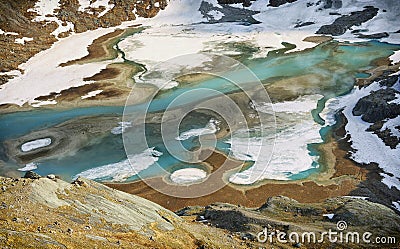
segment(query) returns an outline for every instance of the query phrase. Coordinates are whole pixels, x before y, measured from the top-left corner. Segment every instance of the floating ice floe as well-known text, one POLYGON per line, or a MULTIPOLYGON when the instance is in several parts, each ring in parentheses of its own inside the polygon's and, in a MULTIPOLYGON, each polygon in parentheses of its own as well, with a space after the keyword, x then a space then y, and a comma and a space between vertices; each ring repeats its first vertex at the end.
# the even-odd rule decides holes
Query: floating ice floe
POLYGON ((179 141, 186 140, 192 137, 197 137, 203 135, 211 134, 215 134, 219 129, 218 124, 221 122, 219 121, 214 119, 210 119, 209 123, 204 128, 192 129, 182 133, 177 137, 175 139, 179 141))
MULTIPOLYGON (((317 167, 318 156, 311 155, 307 144, 320 143, 322 141, 319 131, 322 126, 316 123, 312 117, 311 112, 317 105, 317 100, 321 98, 321 95, 311 95, 301 97, 293 101, 289 101, 273 104, 277 121, 277 127, 276 134, 272 132, 276 129, 265 127, 261 131, 260 127, 254 129, 257 134, 254 136, 245 135, 249 131, 243 130, 236 131, 227 142, 231 145, 230 151, 232 156, 237 159, 247 161, 254 161, 253 166, 243 171, 230 176, 229 181, 236 184, 248 185, 264 179, 283 180, 290 180, 290 177, 310 169, 317 167)), ((255 109, 260 112, 271 113, 271 104, 259 104, 254 104, 255 109)))
POLYGON ((44 138, 42 139, 35 140, 33 141, 27 142, 21 145, 21 149, 23 152, 27 152, 33 150, 44 147, 49 146, 52 142, 51 138, 44 138))
POLYGON ((20 171, 29 171, 37 169, 37 164, 36 164, 32 162, 33 163, 29 163, 25 165, 25 167, 17 169, 20 171))
POLYGON ((159 158, 163 153, 158 151, 153 148, 149 148, 139 154, 128 156, 129 159, 124 160, 120 162, 109 164, 102 166, 86 170, 76 175, 74 178, 81 176, 90 179, 99 179, 97 180, 109 179, 112 181, 120 182, 124 181, 130 177, 135 175, 153 165, 159 158))
POLYGON ((119 126, 118 127, 114 127, 111 131, 111 133, 116 135, 121 134, 125 131, 126 128, 132 127, 132 126, 131 122, 119 122, 119 126))
POLYGON ((207 177, 207 173, 203 170, 196 168, 183 168, 185 169, 180 169, 175 171, 170 175, 170 179, 175 183, 180 184, 187 184, 199 182, 207 177))

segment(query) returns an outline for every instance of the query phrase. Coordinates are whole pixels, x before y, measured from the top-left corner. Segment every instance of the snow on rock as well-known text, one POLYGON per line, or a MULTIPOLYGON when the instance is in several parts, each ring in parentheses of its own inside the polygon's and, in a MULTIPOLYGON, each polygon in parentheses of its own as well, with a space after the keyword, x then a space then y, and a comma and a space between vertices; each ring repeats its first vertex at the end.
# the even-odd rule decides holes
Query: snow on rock
POLYGON ((53 105, 57 104, 57 101, 56 100, 52 100, 40 101, 34 100, 36 101, 33 101, 30 103, 32 107, 39 107, 47 105, 53 105))
POLYGON ((73 31, 74 27, 73 23, 69 22, 66 22, 66 25, 63 25, 63 22, 53 15, 56 13, 56 12, 60 7, 59 1, 51 0, 52 1, 46 0, 41 0, 37 2, 36 3, 34 7, 34 8, 27 10, 30 12, 36 12, 37 16, 32 21, 39 22, 43 21, 48 22, 55 22, 58 24, 58 28, 51 33, 53 35, 57 38, 59 34, 64 32, 73 31))
POLYGON ((19 38, 15 39, 15 43, 21 44, 25 44, 25 42, 33 41, 33 38, 29 37, 21 37, 23 38, 19 38))
POLYGON ((400 50, 396 51, 395 52, 395 53, 388 58, 392 61, 393 64, 400 62, 400 50))
POLYGON ((102 92, 104 91, 102 90, 95 90, 93 91, 92 91, 83 96, 81 96, 81 99, 85 99, 93 97, 101 93, 102 92))
POLYGON ((332 220, 335 214, 323 214, 323 217, 326 217, 331 220, 331 218, 332 220))
POLYGON ((11 35, 15 36, 20 35, 18 33, 14 32, 6 32, 1 29, 0 30, 0 35, 11 35))
MULTIPOLYGON (((371 91, 376 91, 380 89, 379 83, 375 82, 368 86, 360 89, 356 88, 349 94, 338 98, 334 101, 327 103, 326 108, 332 110, 326 114, 328 120, 332 120, 334 113, 338 110, 343 109, 343 113, 348 121, 345 128, 350 137, 351 146, 354 150, 351 155, 351 157, 355 162, 367 164, 372 163, 377 163, 380 168, 385 172, 381 174, 383 178, 382 182, 390 188, 393 187, 400 189, 400 166, 400 146, 398 146, 394 149, 392 149, 388 146, 375 134, 366 131, 371 124, 366 122, 361 119, 361 116, 353 116, 352 111, 359 99, 363 98, 371 93, 371 91)), ((386 127, 391 128, 398 119, 397 117, 393 121, 389 121, 386 127)))
MULTIPOLYGON (((68 61, 80 58, 88 54, 87 47, 97 38, 114 30, 119 27, 100 29, 77 34, 73 34, 66 38, 60 40, 53 44, 51 48, 40 52, 31 58, 25 63, 18 67, 25 72, 21 76, 11 79, 6 83, 0 86, 0 104, 11 103, 22 106, 26 102, 37 107, 44 104, 55 104, 55 101, 47 102, 42 102, 35 100, 36 97, 48 95, 53 92, 57 93, 63 90, 91 83, 83 81, 83 78, 89 77, 99 72, 103 69, 110 63, 116 62, 121 59, 86 64, 82 65, 74 65, 63 67, 58 66, 68 61)), ((125 23, 122 28, 131 23, 125 23)))
POLYGON ((43 138, 41 139, 36 140, 28 142, 27 142, 21 145, 21 150, 24 152, 32 151, 33 150, 44 147, 49 146, 52 142, 51 138, 43 138))
POLYGON ((400 211, 400 201, 396 201, 398 202, 392 202, 393 206, 399 211, 400 211))
POLYGON ((110 0, 97 0, 93 1, 87 0, 79 0, 80 7, 79 5, 78 11, 85 12, 90 14, 94 14, 93 13, 90 9, 91 8, 96 8, 105 7, 105 10, 98 14, 98 17, 100 17, 104 15, 110 10, 114 7, 114 4, 110 4, 109 1, 110 0))

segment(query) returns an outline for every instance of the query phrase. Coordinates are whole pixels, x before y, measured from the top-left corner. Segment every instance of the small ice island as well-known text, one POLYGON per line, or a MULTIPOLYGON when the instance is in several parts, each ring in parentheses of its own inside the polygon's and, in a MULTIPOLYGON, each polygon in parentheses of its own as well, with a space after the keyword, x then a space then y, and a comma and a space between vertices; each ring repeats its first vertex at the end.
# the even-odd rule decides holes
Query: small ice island
POLYGON ((51 138, 41 138, 43 139, 39 139, 27 142, 21 145, 21 150, 24 152, 32 151, 33 150, 44 147, 49 146, 52 142, 51 138))

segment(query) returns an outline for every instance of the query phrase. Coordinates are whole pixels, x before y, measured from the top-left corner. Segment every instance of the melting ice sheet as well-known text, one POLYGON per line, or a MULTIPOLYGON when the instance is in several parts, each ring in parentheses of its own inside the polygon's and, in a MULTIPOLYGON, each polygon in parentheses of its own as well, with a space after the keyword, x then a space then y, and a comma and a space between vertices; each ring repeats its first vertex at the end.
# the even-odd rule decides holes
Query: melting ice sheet
MULTIPOLYGON (((234 157, 241 160, 254 161, 254 165, 250 168, 242 172, 234 174, 230 177, 229 181, 236 184, 251 184, 259 180, 265 179, 284 180, 289 180, 291 176, 295 175, 315 167, 318 157, 310 155, 307 145, 309 144, 322 142, 319 132, 321 126, 314 121, 310 111, 315 109, 317 101, 323 96, 319 95, 310 95, 301 97, 294 101, 283 102, 274 104, 274 108, 277 119, 277 135, 265 132, 266 136, 262 137, 245 137, 241 136, 245 131, 235 133, 232 138, 227 143, 231 144, 231 152, 234 157)), ((260 104, 255 107, 260 112, 268 112, 264 105, 260 104)))
POLYGON ((216 133, 219 129, 218 127, 219 121, 215 120, 216 119, 211 119, 207 125, 203 128, 191 129, 187 131, 183 132, 177 137, 175 139, 179 141, 186 140, 192 137, 197 137, 201 135, 212 134, 216 133))
POLYGON ((128 178, 135 175, 141 171, 146 169, 152 165, 158 160, 162 153, 158 151, 153 148, 149 148, 139 154, 135 155, 129 156, 129 159, 124 160, 120 162, 109 164, 84 171, 76 175, 74 178, 81 176, 90 179, 95 179, 102 180, 100 179, 115 181, 120 182, 124 181, 128 178))

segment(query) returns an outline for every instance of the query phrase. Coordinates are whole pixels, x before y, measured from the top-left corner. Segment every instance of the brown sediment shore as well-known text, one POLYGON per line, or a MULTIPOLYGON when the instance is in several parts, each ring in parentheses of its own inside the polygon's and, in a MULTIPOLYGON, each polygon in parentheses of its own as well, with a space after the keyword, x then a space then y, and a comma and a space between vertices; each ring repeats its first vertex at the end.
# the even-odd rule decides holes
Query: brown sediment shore
POLYGON ((114 31, 104 35, 94 40, 92 44, 88 48, 88 55, 76 60, 69 61, 60 65, 61 66, 67 66, 75 64, 84 64, 94 62, 107 60, 111 60, 117 58, 118 54, 114 47, 120 39, 141 31, 144 28, 139 28, 140 25, 136 25, 125 29, 117 29, 114 31))
POLYGON ((355 83, 359 86, 364 86, 368 85, 381 75, 386 71, 397 71, 400 67, 400 62, 391 65, 391 61, 387 58, 376 59, 372 64, 375 66, 371 69, 366 71, 365 72, 371 75, 367 78, 361 78, 357 79, 357 83, 355 83))
POLYGON ((315 43, 319 44, 333 40, 333 37, 329 36, 321 35, 317 36, 310 36, 303 39, 303 41, 315 43))
MULTIPOLYGON (((223 202, 243 205, 247 207, 257 207, 263 204, 268 197, 280 195, 284 195, 302 202, 310 203, 323 201, 325 198, 347 195, 352 191, 356 189, 359 182, 365 179, 367 171, 359 168, 350 160, 345 158, 346 151, 340 149, 339 143, 333 139, 324 145, 322 149, 334 156, 334 169, 327 171, 334 173, 323 183, 316 183, 315 181, 308 179, 301 181, 290 182, 280 181, 264 181, 256 186, 247 186, 245 187, 232 184, 228 184, 219 190, 211 194, 197 198, 181 198, 173 197, 163 194, 152 188, 142 181, 121 184, 113 183, 107 183, 107 185, 116 189, 143 197, 159 204, 171 210, 178 210, 184 207, 197 205, 204 206, 217 202, 223 202)), ((217 169, 226 160, 226 156, 215 151, 205 162, 217 169)), ((153 178, 152 181, 157 181, 161 184, 166 184, 162 178, 153 178)), ((241 167, 240 162, 236 166, 241 167)))

